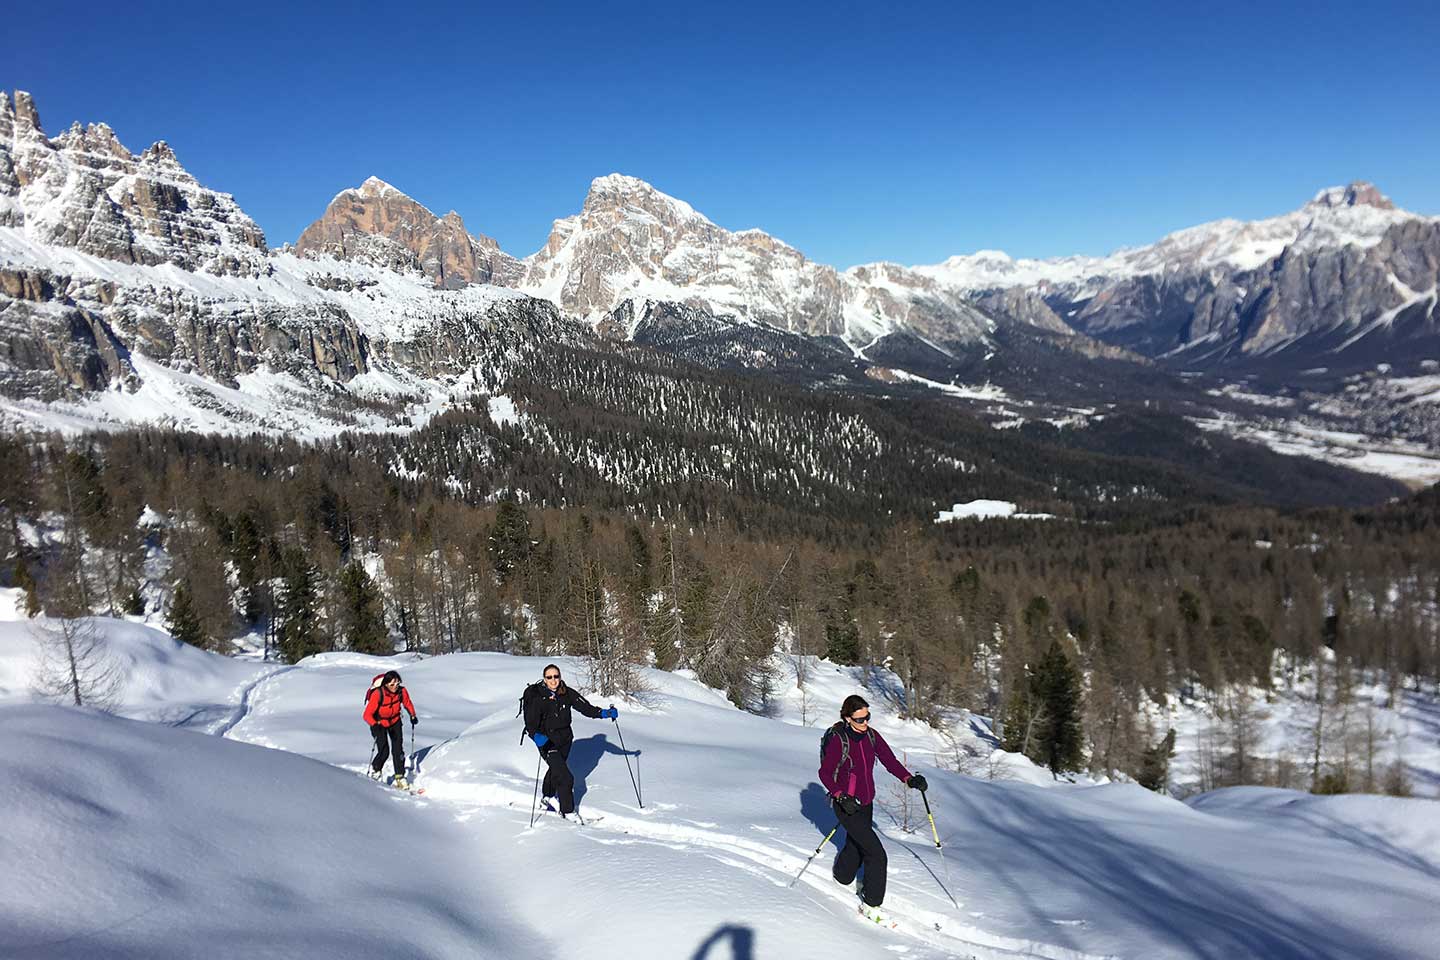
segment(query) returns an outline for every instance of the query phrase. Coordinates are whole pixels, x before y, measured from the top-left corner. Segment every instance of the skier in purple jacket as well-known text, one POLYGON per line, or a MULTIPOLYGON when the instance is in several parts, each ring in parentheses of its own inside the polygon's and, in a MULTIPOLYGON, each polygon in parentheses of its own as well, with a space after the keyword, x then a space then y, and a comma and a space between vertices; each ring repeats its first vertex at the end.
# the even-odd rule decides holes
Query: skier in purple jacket
POLYGON ((888 858, 873 825, 874 800, 876 792, 873 770, 877 758, 892 775, 912 788, 924 791, 929 787, 923 776, 913 775, 899 762, 882 736, 869 726, 870 712, 868 703, 858 695, 850 695, 843 702, 840 722, 832 726, 824 736, 819 778, 829 794, 836 815, 846 832, 846 843, 836 858, 832 873, 837 882, 848 886, 864 866, 861 913, 878 923, 885 920, 878 910, 885 898, 888 858))

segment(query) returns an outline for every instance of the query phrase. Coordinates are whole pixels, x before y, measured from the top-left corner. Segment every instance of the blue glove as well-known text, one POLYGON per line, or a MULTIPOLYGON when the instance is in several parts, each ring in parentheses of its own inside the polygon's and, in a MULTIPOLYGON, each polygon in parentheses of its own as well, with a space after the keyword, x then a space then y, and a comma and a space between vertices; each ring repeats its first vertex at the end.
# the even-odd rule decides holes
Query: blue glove
POLYGON ((608 708, 601 711, 600 716, 601 718, 612 719, 618 718, 618 711, 613 705, 608 708))
POLYGON ((535 744, 539 748, 543 748, 549 740, 548 736, 543 733, 536 732, 532 738, 535 744))

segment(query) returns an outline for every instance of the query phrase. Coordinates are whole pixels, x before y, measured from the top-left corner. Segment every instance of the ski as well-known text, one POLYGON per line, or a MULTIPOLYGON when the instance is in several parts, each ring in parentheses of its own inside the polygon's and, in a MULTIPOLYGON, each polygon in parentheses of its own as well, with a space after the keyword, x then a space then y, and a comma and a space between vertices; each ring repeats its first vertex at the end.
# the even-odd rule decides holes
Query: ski
POLYGON ((884 929, 899 930, 899 921, 893 917, 880 913, 877 908, 871 908, 862 902, 857 907, 857 912, 863 921, 880 927, 884 929))

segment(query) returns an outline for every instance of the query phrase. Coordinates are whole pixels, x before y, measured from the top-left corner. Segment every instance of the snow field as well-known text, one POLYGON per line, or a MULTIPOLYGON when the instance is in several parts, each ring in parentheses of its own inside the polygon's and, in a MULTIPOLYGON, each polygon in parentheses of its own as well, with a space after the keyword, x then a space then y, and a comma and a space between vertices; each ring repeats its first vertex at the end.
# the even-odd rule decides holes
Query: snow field
POLYGON ((22 882, 0 903, 0 928, 6 931, 0 956, 52 960, 192 960, 196 957, 345 958, 368 955, 427 958, 510 958, 559 949, 542 931, 517 926, 502 913, 476 909, 476 893, 501 883, 475 847, 447 821, 342 771, 307 758, 165 727, 80 711, 35 705, 0 707, 6 726, 23 746, 0 786, 10 841, 0 845, 0 867, 22 882))
MULTIPOLYGON (((0 928, 11 933, 0 955, 59 957, 350 957, 366 949, 413 957, 520 957, 566 951, 631 959, 873 956, 1000 958, 1430 958, 1440 933, 1440 830, 1434 801, 1351 796, 1320 798, 1288 791, 1242 788, 1202 795, 1187 805, 1128 785, 1074 785, 972 780, 934 766, 953 744, 928 728, 896 719, 892 676, 805 659, 806 691, 778 690, 772 719, 745 714, 688 677, 648 670, 644 703, 618 703, 629 760, 645 794, 638 806, 614 724, 576 716, 572 762, 582 814, 604 818, 580 828, 547 813, 529 828, 537 754, 521 742, 516 698, 546 660, 470 653, 419 660, 330 653, 282 670, 182 649, 156 630, 96 618, 140 669, 122 709, 177 724, 183 705, 211 704, 214 736, 28 703, 15 623, 0 631, 0 721, 16 733, 15 772, 0 785, 13 843, 0 844, 0 866, 25 879, 0 904, 0 928), (835 845, 825 848, 794 888, 789 883, 835 821, 816 779, 819 736, 846 692, 868 698, 881 733, 926 777, 946 859, 935 852, 919 799, 880 770, 877 818, 890 858, 889 907, 902 928, 886 931, 857 917, 854 892, 829 878, 835 845), (404 795, 360 777, 371 746, 360 713, 369 678, 391 666, 402 671, 419 713, 415 782, 423 795, 404 795), (901 827, 900 795, 911 799, 909 835, 901 827)), ((568 682, 583 682, 583 668, 561 659, 568 682)), ((977 746, 985 741, 984 723, 971 718, 977 746)))

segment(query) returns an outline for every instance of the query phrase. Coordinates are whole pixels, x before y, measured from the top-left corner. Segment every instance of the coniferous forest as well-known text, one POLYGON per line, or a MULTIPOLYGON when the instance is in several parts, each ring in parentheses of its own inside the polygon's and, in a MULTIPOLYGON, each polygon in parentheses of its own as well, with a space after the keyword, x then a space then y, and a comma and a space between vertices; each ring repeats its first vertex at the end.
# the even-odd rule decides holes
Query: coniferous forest
POLYGON ((470 399, 405 432, 344 434, 324 441, 188 434, 156 428, 72 437, 13 434, 0 439, 0 584, 23 587, 28 611, 72 618, 91 612, 156 616, 179 640, 223 653, 240 643, 289 662, 326 650, 573 654, 589 658, 595 685, 622 693, 637 688, 636 664, 688 669, 744 709, 763 713, 778 692, 777 656, 809 655, 895 671, 905 715, 935 722, 961 708, 991 718, 1003 745, 1059 773, 1084 770, 1165 787, 1174 738, 1165 717, 1176 702, 1205 704, 1225 733, 1206 748, 1202 785, 1257 782, 1333 790, 1384 788, 1375 748, 1359 742, 1355 685, 1383 680, 1393 703, 1405 687, 1440 683, 1436 608, 1440 598, 1439 495, 1410 495, 1395 482, 1205 433, 1163 402, 1115 406, 1082 429, 1061 429, 1042 419, 999 431, 925 391, 827 391, 808 384, 712 368, 639 347, 597 351, 550 343, 496 383, 475 368, 470 399), (1255 755, 1257 698, 1279 685, 1303 684, 1317 715, 1307 767, 1255 755), (934 522, 953 502, 1001 498, 1048 519, 934 522), (503 392, 522 420, 491 417, 490 396, 503 392))

